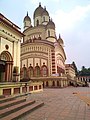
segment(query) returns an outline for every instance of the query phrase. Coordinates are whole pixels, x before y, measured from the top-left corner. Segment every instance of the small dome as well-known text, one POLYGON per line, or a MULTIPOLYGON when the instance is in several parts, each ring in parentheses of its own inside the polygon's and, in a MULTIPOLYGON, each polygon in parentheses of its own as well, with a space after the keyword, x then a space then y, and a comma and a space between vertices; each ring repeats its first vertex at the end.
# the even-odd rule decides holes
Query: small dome
POLYGON ((39 8, 38 6, 34 12, 34 17, 33 15, 34 18, 38 16, 41 16, 44 9, 42 7, 40 3, 39 4, 39 8))
POLYGON ((55 23, 51 20, 53 19, 50 20, 49 18, 49 21, 47 25, 47 28, 55 29, 55 23))
POLYGON ((47 10, 46 11, 46 7, 43 9, 42 16, 44 15, 49 16, 49 14, 47 10))
POLYGON ((64 43, 59 33, 58 43, 59 41, 60 44, 64 44, 64 43))
POLYGON ((28 11, 27 14, 24 18, 24 21, 30 21, 31 23, 31 19, 28 15, 28 11))

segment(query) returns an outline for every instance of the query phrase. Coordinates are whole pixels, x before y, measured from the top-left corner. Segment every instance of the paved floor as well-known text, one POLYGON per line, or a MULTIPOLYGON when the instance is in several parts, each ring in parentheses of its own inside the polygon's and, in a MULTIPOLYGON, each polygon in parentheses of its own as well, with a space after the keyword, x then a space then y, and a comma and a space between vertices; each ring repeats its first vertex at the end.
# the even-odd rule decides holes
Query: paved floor
POLYGON ((45 104, 44 106, 34 111, 28 115, 22 118, 21 120, 90 120, 90 106, 87 105, 87 99, 85 98, 88 98, 89 103, 90 101, 90 87, 68 87, 66 88, 60 89, 54 88, 56 89, 44 89, 44 91, 43 92, 31 94, 31 95, 27 97, 27 100, 31 99, 39 101, 43 101, 45 104), (75 94, 78 93, 79 93, 79 95, 75 94), (80 97, 81 96, 83 97, 80 97))

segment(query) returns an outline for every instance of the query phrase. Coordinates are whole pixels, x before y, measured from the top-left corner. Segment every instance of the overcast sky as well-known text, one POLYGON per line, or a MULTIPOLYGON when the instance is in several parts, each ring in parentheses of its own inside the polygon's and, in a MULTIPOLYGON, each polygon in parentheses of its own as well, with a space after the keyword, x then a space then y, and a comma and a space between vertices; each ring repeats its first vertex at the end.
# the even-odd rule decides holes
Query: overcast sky
POLYGON ((47 11, 48 9, 49 14, 55 23, 56 27, 56 33, 58 38, 58 34, 60 33, 62 38, 64 41, 64 48, 66 53, 66 57, 67 57, 66 63, 72 63, 72 61, 75 61, 76 64, 78 69, 80 70, 82 66, 85 66, 86 68, 90 67, 90 0, 0 0, 0 12, 9 19, 21 28, 23 28, 23 19, 27 12, 28 10, 29 16, 30 16, 32 20, 32 25, 33 23, 33 13, 36 8, 37 7, 38 7, 40 1, 43 7, 46 6, 47 11))

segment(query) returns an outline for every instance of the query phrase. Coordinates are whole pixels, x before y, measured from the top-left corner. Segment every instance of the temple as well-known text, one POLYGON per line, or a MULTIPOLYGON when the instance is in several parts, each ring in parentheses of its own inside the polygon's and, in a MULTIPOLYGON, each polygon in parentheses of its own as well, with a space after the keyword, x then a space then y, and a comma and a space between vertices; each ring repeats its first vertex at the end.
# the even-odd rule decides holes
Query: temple
POLYGON ((24 33, 23 42, 21 45, 21 79, 23 78, 23 74, 24 74, 23 70, 24 68, 27 72, 28 77, 31 79, 42 80, 43 82, 44 87, 48 86, 49 87, 55 86, 53 87, 67 86, 68 84, 68 83, 65 71, 65 65, 66 55, 64 49, 64 42, 60 35, 60 33, 58 39, 56 36, 55 24, 50 16, 48 11, 47 11, 46 7, 43 8, 40 3, 39 5, 35 10, 33 14, 33 21, 32 20, 31 22, 31 17, 27 14, 24 18, 23 23, 24 21, 24 27, 23 35, 24 33), (33 25, 32 26, 32 21, 33 23, 33 25))

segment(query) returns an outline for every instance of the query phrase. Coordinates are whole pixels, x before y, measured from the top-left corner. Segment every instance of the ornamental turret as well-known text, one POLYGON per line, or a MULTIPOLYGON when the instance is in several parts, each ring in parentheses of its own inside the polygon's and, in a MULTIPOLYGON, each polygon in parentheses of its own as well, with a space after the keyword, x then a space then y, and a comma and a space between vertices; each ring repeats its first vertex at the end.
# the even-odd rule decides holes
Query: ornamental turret
POLYGON ((23 23, 24 21, 24 30, 25 30, 30 27, 31 27, 31 19, 28 15, 28 11, 27 14, 24 18, 23 23))

